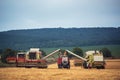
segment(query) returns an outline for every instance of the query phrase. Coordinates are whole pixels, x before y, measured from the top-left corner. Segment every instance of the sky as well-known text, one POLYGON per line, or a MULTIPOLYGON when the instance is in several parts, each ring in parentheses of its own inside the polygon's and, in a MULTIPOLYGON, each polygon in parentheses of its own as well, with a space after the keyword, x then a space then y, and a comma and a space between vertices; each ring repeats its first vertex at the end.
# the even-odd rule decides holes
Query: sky
POLYGON ((120 27, 120 0, 0 0, 0 31, 15 30, 21 29, 25 29, 44 28, 57 28, 59 27, 68 28, 77 27, 75 28, 86 27, 120 27))

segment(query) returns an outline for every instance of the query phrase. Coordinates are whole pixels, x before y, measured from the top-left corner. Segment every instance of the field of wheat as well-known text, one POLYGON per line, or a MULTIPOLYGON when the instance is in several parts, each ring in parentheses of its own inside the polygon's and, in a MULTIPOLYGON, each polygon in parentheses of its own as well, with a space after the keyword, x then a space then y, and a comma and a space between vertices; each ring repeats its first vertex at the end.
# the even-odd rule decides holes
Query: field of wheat
MULTIPOLYGON (((49 65, 47 69, 31 68, 15 68, 17 67, 9 68, 0 68, 0 80, 120 80, 120 68, 113 68, 112 70, 112 67, 110 67, 107 69, 84 69, 80 67, 75 67, 72 62, 74 61, 71 61, 71 69, 57 69, 57 64, 55 64, 49 65)), ((120 64, 116 63, 116 64, 111 63, 112 64, 113 64, 112 66, 117 65, 120 65, 120 64)), ((109 64, 106 66, 109 66, 110 65, 110 61, 109 60, 109 64)), ((116 66, 118 67, 120 66, 116 66)))

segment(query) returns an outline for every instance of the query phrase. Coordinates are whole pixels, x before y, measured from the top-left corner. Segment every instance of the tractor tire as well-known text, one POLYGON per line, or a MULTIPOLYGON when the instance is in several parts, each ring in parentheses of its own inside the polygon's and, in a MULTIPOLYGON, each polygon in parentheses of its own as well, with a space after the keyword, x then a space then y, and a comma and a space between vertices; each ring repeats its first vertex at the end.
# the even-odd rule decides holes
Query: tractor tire
POLYGON ((85 60, 83 63, 83 67, 84 69, 88 69, 87 62, 85 60))
POLYGON ((62 64, 58 64, 58 69, 62 69, 62 64))
POLYGON ((67 69, 70 69, 70 65, 68 65, 67 69))

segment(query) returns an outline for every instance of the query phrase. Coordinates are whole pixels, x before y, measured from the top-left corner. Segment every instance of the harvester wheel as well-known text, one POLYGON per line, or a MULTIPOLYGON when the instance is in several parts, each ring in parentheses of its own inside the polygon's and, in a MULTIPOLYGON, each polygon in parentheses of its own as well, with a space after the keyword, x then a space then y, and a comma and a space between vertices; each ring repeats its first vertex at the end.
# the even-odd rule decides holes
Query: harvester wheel
POLYGON ((105 66, 101 66, 101 69, 105 69, 105 66))
POLYGON ((49 67, 47 66, 45 66, 41 65, 43 66, 38 66, 38 68, 40 68, 45 69, 49 67))
POLYGON ((49 67, 47 66, 42 67, 45 69, 49 67))
POLYGON ((97 69, 105 69, 105 67, 103 66, 96 66, 97 69))
POLYGON ((31 68, 33 67, 27 66, 24 67, 27 68, 31 68))

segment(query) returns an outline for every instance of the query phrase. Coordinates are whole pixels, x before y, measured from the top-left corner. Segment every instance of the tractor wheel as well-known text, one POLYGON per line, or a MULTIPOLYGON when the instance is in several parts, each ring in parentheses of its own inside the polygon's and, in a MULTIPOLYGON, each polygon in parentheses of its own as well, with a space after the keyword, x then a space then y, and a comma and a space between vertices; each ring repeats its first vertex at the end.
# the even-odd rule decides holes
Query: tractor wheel
POLYGON ((70 65, 68 65, 67 69, 70 69, 70 65))
POLYGON ((58 64, 58 69, 61 69, 62 68, 62 64, 58 64))
POLYGON ((85 60, 83 63, 83 68, 88 69, 87 62, 85 60))

